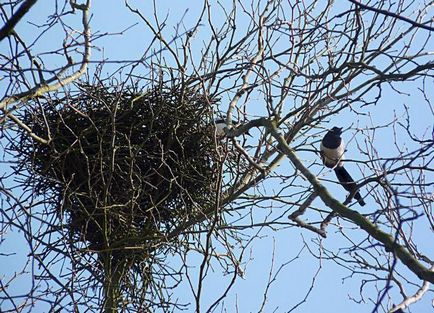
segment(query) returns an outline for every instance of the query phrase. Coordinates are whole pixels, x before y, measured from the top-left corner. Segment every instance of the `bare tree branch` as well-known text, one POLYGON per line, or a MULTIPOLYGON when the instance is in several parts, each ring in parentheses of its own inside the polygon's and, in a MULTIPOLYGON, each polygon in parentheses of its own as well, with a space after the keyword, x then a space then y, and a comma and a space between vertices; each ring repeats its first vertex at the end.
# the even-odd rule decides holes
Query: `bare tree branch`
POLYGON ((353 0, 347 0, 349 1, 354 4, 355 4, 361 8, 367 10, 375 12, 380 14, 398 19, 406 22, 417 28, 420 28, 425 29, 430 31, 434 31, 434 27, 421 23, 414 21, 399 14, 394 13, 386 10, 380 9, 360 3, 359 1, 353 0))
POLYGON ((24 2, 15 13, 11 18, 9 18, 0 30, 0 42, 6 37, 10 35, 14 30, 14 28, 16 25, 21 19, 30 9, 36 2, 38 0, 25 0, 24 2))

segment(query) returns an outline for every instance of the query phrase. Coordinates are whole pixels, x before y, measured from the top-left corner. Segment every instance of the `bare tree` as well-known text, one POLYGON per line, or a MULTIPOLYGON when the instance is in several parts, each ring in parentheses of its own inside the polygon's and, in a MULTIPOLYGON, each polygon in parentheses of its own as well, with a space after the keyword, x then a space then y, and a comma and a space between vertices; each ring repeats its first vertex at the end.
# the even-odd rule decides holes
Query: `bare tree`
MULTIPOLYGON (((434 230, 433 202, 434 112, 430 90, 433 80, 432 1, 339 1, 203 1, 195 21, 180 16, 176 25, 155 3, 140 7, 126 0, 123 9, 149 32, 150 39, 142 56, 136 60, 91 60, 91 52, 108 33, 91 33, 92 15, 99 15, 89 1, 56 1, 44 24, 31 24, 35 37, 20 34, 18 29, 35 6, 36 1, 10 1, 0 5, 4 24, 0 31, 2 94, 0 102, 4 169, 0 181, 2 208, 2 263, 15 258, 26 260, 20 271, 2 273, 0 290, 2 311, 29 311, 39 306, 55 311, 62 307, 72 311, 95 311, 170 312, 184 309, 206 312, 239 310, 236 303, 225 302, 236 290, 236 282, 243 276, 249 261, 249 250, 265 233, 273 235, 300 228, 313 239, 302 244, 321 263, 304 297, 292 303, 282 311, 302 310, 316 284, 317 273, 333 261, 350 273, 347 278, 360 283, 359 302, 370 302, 373 312, 404 310, 427 295, 434 276, 429 234, 434 230), (356 180, 356 187, 348 194, 322 162, 319 150, 321 139, 332 126, 344 127, 343 136, 346 143, 346 166, 356 180), (224 279, 220 294, 204 295, 206 287, 215 276, 224 279), (40 51, 39 39, 53 31, 60 44, 40 51), (224 116, 227 125, 224 137, 217 133, 213 119, 224 116), (178 291, 188 286, 195 301, 188 303, 178 291), (358 190, 367 204, 362 209, 353 198, 358 190), (23 292, 19 283, 22 278, 32 282, 23 292), (51 66, 50 58, 63 61, 62 65, 51 66), (104 76, 104 68, 113 68, 113 73, 104 76), (10 247, 11 240, 27 245, 10 247)), ((301 254, 278 265, 273 254, 259 312, 275 311, 269 293, 275 283, 301 254)), ((120 37, 133 28, 118 32, 120 37)))

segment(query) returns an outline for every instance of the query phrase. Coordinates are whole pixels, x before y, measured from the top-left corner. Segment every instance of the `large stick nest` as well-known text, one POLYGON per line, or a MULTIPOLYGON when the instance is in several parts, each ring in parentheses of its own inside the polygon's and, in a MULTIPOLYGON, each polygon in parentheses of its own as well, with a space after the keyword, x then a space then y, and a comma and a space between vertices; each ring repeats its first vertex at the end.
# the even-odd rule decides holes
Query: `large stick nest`
POLYGON ((210 100, 203 95, 188 89, 158 87, 142 92, 81 84, 77 93, 45 104, 34 112, 25 114, 23 121, 30 126, 33 132, 41 136, 49 135, 52 141, 47 145, 31 140, 27 134, 21 135, 20 148, 34 189, 41 193, 54 193, 53 204, 59 214, 66 218, 66 224, 76 241, 89 243, 89 247, 96 250, 105 249, 117 242, 131 243, 131 238, 146 238, 156 233, 166 233, 197 215, 214 203, 216 197, 219 156, 214 131, 210 124, 210 100))

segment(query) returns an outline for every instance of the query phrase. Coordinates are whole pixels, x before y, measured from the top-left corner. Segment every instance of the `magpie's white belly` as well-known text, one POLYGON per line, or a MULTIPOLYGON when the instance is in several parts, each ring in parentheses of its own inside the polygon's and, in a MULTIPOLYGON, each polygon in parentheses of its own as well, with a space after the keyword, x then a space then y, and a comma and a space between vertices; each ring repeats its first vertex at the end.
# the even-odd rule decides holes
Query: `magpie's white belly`
POLYGON ((344 166, 343 165, 344 155, 344 146, 343 141, 342 143, 339 147, 335 149, 331 149, 324 147, 322 143, 321 143, 320 147, 324 165, 328 167, 344 166))

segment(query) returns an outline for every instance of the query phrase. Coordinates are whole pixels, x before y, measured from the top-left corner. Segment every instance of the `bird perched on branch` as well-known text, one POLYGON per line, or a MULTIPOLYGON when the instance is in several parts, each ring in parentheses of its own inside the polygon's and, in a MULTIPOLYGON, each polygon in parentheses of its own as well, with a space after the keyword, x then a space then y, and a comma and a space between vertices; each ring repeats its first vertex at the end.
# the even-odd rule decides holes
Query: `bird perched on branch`
POLYGON ((225 136, 225 128, 228 129, 228 126, 226 122, 226 118, 224 117, 220 118, 219 118, 214 121, 215 125, 216 132, 216 136, 221 137, 225 136))
MULTIPOLYGON (((224 137, 226 134, 225 129, 230 129, 226 122, 226 118, 224 115, 223 117, 216 119, 214 122, 216 130, 216 133, 217 137, 224 137)), ((241 125, 239 121, 235 120, 233 120, 232 126, 236 128, 241 125)), ((247 130, 246 134, 250 136, 251 136, 247 130)))
MULTIPOLYGON (((347 191, 352 192, 356 191, 357 186, 354 180, 345 168, 344 165, 344 156, 345 148, 343 139, 341 137, 342 132, 342 128, 337 127, 333 127, 324 137, 322 141, 320 146, 321 156, 323 162, 325 166, 329 168, 333 168, 338 179, 340 183, 347 191)), ((358 191, 354 195, 354 197, 362 207, 366 204, 358 191)))

